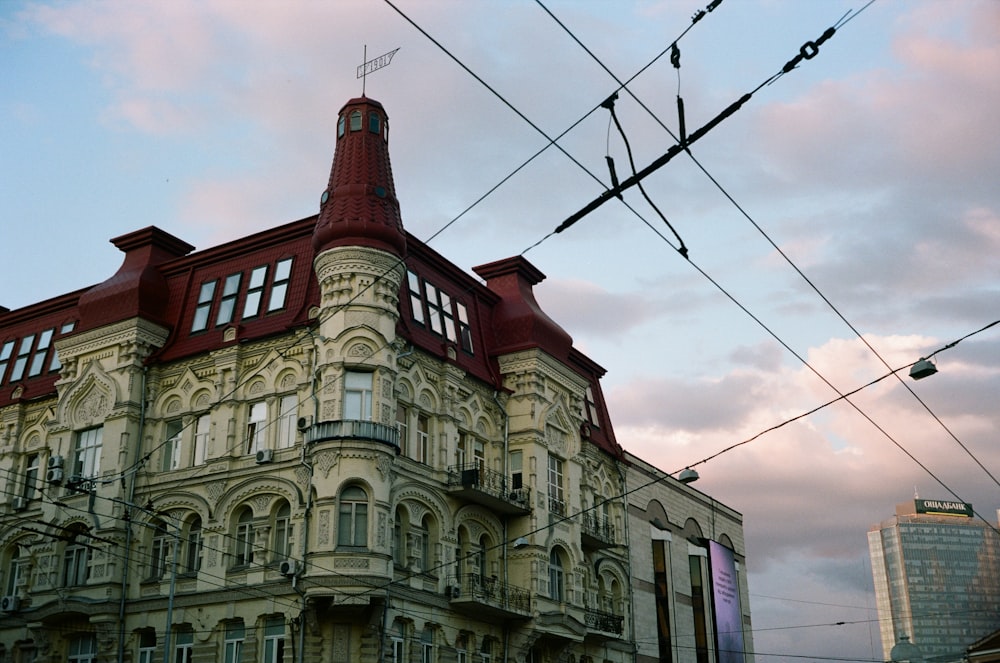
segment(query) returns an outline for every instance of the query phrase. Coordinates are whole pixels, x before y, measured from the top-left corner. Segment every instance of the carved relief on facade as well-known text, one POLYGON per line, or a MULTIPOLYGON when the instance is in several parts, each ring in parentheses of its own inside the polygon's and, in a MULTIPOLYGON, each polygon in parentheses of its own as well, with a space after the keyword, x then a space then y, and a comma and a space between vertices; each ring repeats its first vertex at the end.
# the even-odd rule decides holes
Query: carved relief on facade
POLYGON ((319 511, 318 522, 318 541, 321 546, 327 546, 330 544, 331 522, 331 515, 332 511, 329 509, 322 509, 319 511))
POLYGON ((103 369, 98 362, 88 362, 81 376, 76 383, 68 387, 58 406, 59 420, 65 425, 72 428, 82 428, 100 425, 110 413, 118 398, 117 384, 103 369))
POLYGON ((330 471, 339 461, 339 452, 333 451, 324 451, 316 455, 315 462, 315 467, 323 473, 323 478, 328 478, 330 471))

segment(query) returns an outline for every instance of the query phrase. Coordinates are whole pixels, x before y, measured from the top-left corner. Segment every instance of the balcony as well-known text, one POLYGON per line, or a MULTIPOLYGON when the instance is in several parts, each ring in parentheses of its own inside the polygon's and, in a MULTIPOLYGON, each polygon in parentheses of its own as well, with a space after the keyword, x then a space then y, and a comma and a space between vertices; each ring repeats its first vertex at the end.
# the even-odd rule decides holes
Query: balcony
POLYGON ((353 439, 368 440, 385 444, 391 446, 398 454, 400 450, 399 443, 399 433, 395 426, 389 426, 372 421, 362 420, 336 420, 316 423, 306 429, 304 436, 306 443, 314 443, 339 439, 353 439))
POLYGON ((616 538, 614 526, 608 518, 591 510, 581 514, 581 545, 585 548, 591 550, 599 550, 609 548, 618 545, 616 538))
POLYGON ((448 493, 469 502, 480 504, 501 515, 524 515, 530 513, 531 509, 530 489, 522 486, 515 487, 501 474, 472 463, 448 468, 448 493))
POLYGON ((531 617, 530 590, 501 582, 495 577, 488 578, 475 573, 450 578, 446 587, 446 591, 453 609, 480 617, 506 619, 531 617))
POLYGON ((609 637, 621 637, 623 633, 624 620, 623 616, 588 608, 584 612, 584 621, 590 635, 609 637))

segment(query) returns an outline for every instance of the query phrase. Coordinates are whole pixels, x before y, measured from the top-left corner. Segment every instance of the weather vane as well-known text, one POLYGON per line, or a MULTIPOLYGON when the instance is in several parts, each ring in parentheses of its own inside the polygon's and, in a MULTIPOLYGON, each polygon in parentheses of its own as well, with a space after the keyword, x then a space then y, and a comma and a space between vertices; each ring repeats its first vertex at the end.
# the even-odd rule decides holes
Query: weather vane
POLYGON ((362 65, 358 66, 356 78, 363 79, 362 97, 365 95, 365 87, 367 75, 376 71, 389 65, 393 57, 399 49, 398 47, 390 51, 371 60, 367 60, 367 45, 364 46, 364 56, 365 60, 362 65))

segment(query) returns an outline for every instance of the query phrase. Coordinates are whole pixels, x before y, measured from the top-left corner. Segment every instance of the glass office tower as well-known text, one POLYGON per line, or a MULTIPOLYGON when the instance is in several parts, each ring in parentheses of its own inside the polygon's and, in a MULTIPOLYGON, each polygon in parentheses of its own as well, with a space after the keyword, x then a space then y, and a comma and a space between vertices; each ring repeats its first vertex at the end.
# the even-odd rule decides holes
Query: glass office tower
POLYGON ((996 526, 975 517, 971 505, 959 502, 917 499, 896 506, 896 515, 869 530, 868 537, 882 643, 886 661, 901 636, 907 636, 923 653, 926 661, 960 661, 969 645, 985 635, 1000 628, 1000 538, 996 526))

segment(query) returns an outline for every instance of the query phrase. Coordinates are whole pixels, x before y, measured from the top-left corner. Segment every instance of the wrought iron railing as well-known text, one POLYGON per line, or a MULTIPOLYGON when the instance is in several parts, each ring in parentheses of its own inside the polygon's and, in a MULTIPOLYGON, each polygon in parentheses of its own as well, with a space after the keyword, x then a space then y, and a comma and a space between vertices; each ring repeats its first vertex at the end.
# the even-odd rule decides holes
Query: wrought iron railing
POLYGON ((581 527, 583 532, 597 539, 610 543, 615 542, 615 528, 608 518, 598 513, 592 511, 588 511, 581 514, 581 527))
POLYGON ((344 439, 348 438, 372 440, 393 446, 399 452, 399 433, 396 427, 365 420, 335 420, 315 423, 306 430, 305 439, 307 443, 319 442, 334 439, 344 439))
POLYGON ((531 595, 528 589, 504 583, 495 577, 487 577, 477 573, 469 573, 450 578, 448 588, 449 597, 454 600, 467 599, 501 608, 508 611, 528 614, 531 610, 531 595))
POLYGON ((624 620, 624 616, 588 608, 585 611, 585 625, 590 629, 618 635, 622 635, 623 631, 624 620))
POLYGON ((530 493, 528 488, 520 485, 516 486, 501 473, 493 471, 481 466, 477 462, 461 465, 456 465, 449 468, 449 486, 456 487, 474 488, 482 492, 504 501, 518 504, 526 508, 530 507, 530 493))

